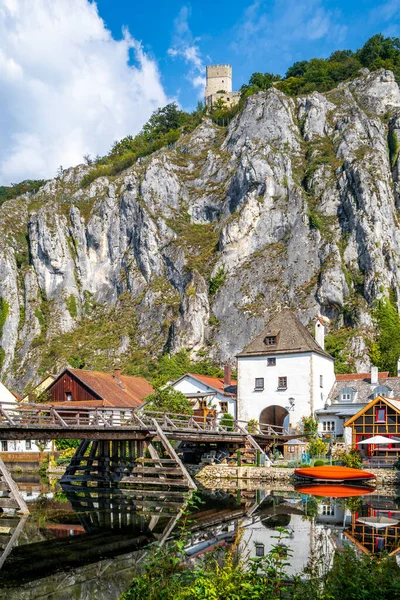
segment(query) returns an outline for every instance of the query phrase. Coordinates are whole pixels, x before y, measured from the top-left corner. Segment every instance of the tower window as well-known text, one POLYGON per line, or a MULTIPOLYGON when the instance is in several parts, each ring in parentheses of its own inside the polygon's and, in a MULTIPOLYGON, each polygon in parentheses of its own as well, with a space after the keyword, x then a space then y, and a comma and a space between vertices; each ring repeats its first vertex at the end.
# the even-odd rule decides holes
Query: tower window
POLYGON ((264 378, 255 378, 255 390, 259 391, 264 389, 264 378))
POLYGON ((255 543, 256 557, 263 557, 265 554, 265 545, 262 543, 257 543, 257 542, 255 543))
POLYGON ((287 377, 278 377, 278 389, 287 389, 287 377))
POLYGON ((66 401, 72 401, 72 392, 68 391, 65 393, 66 399, 66 401))
POLYGON ((267 366, 276 366, 276 358, 274 357, 268 357, 267 360, 267 366))
POLYGON ((323 385, 323 375, 320 375, 320 386, 322 389, 323 385))

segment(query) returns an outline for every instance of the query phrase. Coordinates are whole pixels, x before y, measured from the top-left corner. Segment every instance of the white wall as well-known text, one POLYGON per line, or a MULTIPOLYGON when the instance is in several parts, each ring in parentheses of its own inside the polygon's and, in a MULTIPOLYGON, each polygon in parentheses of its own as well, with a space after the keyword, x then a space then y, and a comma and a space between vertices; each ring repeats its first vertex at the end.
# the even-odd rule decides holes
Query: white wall
MULTIPOLYGON (((1 451, 14 452, 38 452, 40 451, 34 440, 31 440, 31 448, 27 450, 27 445, 25 440, 8 441, 4 442, 0 438, 0 457, 1 455, 1 451), (7 450, 3 449, 3 444, 6 444, 7 450)), ((52 445, 51 441, 47 441, 45 450, 47 451, 51 450, 52 445)))
POLYGON ((220 412, 220 402, 224 401, 228 402, 228 412, 236 419, 236 401, 233 397, 226 396, 210 387, 206 384, 188 375, 187 374, 184 378, 176 382, 171 385, 174 389, 183 393, 184 394, 207 393, 215 393, 215 397, 210 397, 208 401, 211 404, 217 406, 217 411, 220 412))
POLYGON ((289 398, 293 397, 295 401, 293 409, 289 411, 289 420, 292 427, 299 425, 302 417, 310 415, 312 410, 323 407, 334 380, 333 361, 311 352, 276 355, 276 366, 267 366, 267 356, 238 357, 238 416, 240 420, 260 419, 260 415, 263 409, 272 405, 277 405, 285 408, 289 407, 289 398), (264 391, 255 391, 255 378, 264 377, 264 391), (287 390, 278 390, 278 377, 287 377, 287 390), (323 375, 323 388, 320 388, 319 375, 323 375))

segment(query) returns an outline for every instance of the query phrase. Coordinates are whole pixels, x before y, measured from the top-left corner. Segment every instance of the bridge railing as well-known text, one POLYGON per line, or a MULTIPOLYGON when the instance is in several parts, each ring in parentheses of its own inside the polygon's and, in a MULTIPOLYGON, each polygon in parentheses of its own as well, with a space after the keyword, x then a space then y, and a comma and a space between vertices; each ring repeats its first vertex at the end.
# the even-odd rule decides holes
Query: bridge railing
POLYGON ((258 436, 278 437, 291 434, 284 427, 263 423, 248 422, 243 420, 235 420, 229 423, 223 421, 223 415, 215 418, 184 414, 168 413, 143 409, 136 410, 124 407, 93 407, 85 406, 79 407, 59 406, 44 404, 26 404, 0 403, 0 427, 8 426, 25 428, 34 426, 46 428, 50 426, 55 428, 84 427, 102 428, 115 427, 132 427, 144 430, 154 430, 154 419, 162 429, 167 431, 180 430, 209 432, 211 431, 226 434, 234 434, 258 436))

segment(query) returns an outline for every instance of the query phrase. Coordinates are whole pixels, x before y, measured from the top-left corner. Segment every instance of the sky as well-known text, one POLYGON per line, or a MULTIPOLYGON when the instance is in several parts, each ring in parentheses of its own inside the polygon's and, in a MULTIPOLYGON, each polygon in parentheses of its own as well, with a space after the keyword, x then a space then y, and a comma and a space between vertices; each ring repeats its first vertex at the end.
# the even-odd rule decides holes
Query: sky
POLYGON ((317 57, 327 57, 336 49, 357 49, 376 33, 400 37, 400 0, 217 0, 193 0, 189 2, 177 0, 0 0, 0 185, 7 185, 26 179, 52 178, 60 166, 65 168, 80 163, 85 155, 105 155, 114 141, 138 132, 155 109, 175 100, 184 110, 192 110, 203 96, 206 64, 229 63, 233 68, 233 88, 238 89, 256 71, 284 74, 288 67, 296 61, 317 57))

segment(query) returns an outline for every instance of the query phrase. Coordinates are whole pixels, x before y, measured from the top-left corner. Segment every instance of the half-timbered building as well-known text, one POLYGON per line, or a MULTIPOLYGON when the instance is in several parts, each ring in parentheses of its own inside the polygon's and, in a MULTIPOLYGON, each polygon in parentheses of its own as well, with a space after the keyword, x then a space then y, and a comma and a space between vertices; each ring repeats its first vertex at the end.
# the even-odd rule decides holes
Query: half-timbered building
POLYGON ((362 454, 367 457, 377 457, 396 458, 400 453, 400 444, 395 442, 400 439, 400 400, 382 396, 378 396, 361 409, 353 416, 345 422, 344 426, 351 428, 352 447, 361 451, 362 454), (375 444, 361 443, 368 439, 378 435, 383 436, 389 439, 393 439, 393 443, 389 442, 386 444, 375 444))

